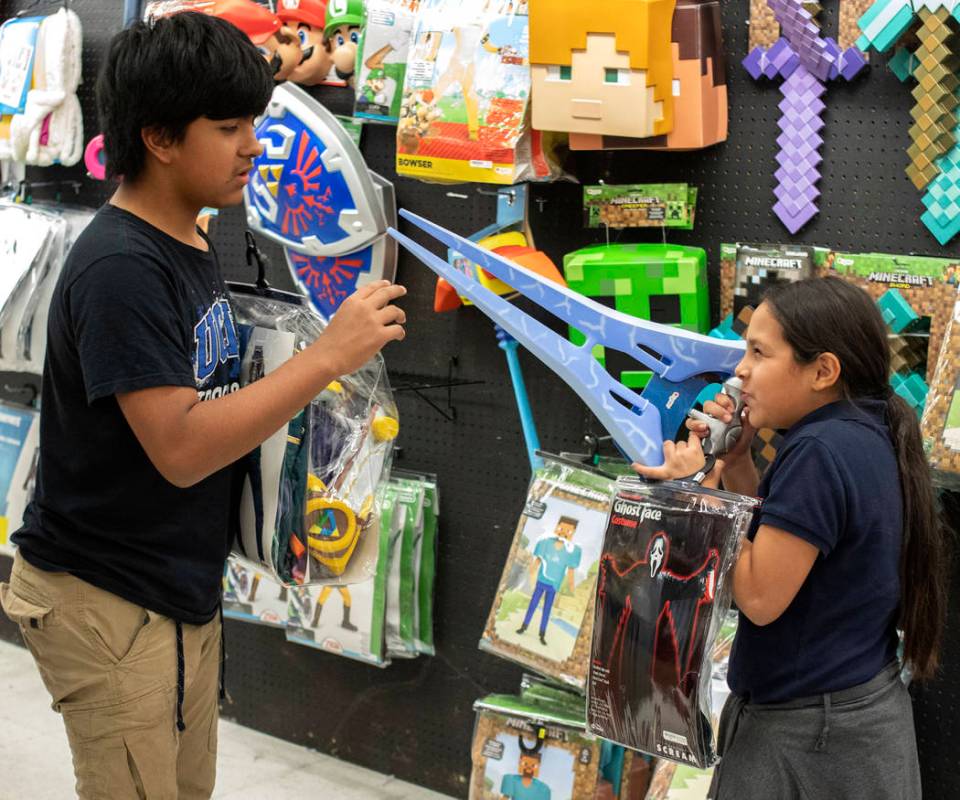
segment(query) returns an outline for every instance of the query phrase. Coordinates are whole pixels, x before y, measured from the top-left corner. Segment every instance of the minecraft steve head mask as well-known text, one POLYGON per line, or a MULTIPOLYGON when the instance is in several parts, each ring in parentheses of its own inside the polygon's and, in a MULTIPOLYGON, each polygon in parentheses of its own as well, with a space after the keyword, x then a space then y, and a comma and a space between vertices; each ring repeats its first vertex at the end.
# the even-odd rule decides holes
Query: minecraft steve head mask
POLYGON ((529 8, 532 120, 536 129, 619 136, 644 137, 668 134, 673 126, 673 115, 671 30, 676 0, 605 0, 601 3, 587 3, 582 0, 530 0, 529 8))

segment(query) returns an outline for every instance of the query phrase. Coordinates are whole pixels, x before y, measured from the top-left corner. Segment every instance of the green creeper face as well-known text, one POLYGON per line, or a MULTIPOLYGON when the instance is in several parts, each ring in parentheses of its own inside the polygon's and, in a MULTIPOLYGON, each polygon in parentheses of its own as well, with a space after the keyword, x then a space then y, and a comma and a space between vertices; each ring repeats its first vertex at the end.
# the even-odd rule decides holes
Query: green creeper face
MULTIPOLYGON (((569 288, 606 306, 631 316, 704 334, 709 330, 709 307, 706 270, 706 252, 701 248, 654 244, 592 245, 564 256, 564 272, 569 288)), ((652 374, 623 353, 597 346, 593 353, 614 378, 630 388, 643 389, 652 374)), ((585 342, 584 335, 571 327, 570 338, 575 345, 585 342)))

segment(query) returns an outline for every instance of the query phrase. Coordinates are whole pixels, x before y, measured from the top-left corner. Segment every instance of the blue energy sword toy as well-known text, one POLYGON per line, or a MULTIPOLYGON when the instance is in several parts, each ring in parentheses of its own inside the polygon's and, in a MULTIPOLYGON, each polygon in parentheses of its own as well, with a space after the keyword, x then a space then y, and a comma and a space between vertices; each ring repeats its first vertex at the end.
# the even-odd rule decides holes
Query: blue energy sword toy
POLYGON ((390 227, 388 233, 439 276, 444 278, 502 328, 561 377, 589 407, 629 459, 653 466, 663 464, 662 444, 674 439, 702 389, 710 383, 721 382, 731 376, 743 355, 746 343, 714 338, 628 316, 556 284, 417 215, 401 209, 400 215, 436 240, 452 248, 586 336, 584 344, 576 346, 467 275, 451 267, 447 261, 390 227), (654 375, 640 395, 616 381, 591 354, 595 345, 614 348, 642 363, 654 375))

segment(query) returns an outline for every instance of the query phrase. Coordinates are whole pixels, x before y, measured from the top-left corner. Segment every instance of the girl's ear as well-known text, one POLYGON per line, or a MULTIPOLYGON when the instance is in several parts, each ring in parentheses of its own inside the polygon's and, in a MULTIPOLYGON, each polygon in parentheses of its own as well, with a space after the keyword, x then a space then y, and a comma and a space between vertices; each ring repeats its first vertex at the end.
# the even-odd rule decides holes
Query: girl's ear
POLYGON ((841 366, 839 360, 836 355, 831 352, 824 352, 819 355, 816 360, 816 373, 814 378, 813 387, 815 391, 823 391, 831 389, 839 384, 841 372, 841 366))

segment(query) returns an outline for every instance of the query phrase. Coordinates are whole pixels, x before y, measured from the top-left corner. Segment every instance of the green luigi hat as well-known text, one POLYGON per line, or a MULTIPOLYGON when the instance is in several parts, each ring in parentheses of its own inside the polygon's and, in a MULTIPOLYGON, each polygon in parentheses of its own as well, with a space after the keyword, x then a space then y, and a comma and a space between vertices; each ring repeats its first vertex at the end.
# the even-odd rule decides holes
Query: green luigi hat
POLYGON ((386 78, 386 73, 384 69, 379 67, 370 70, 367 76, 367 80, 380 80, 386 78))
POLYGON ((326 23, 324 31, 324 38, 328 38, 334 32, 342 26, 361 27, 363 20, 363 0, 329 0, 326 12, 326 23))

